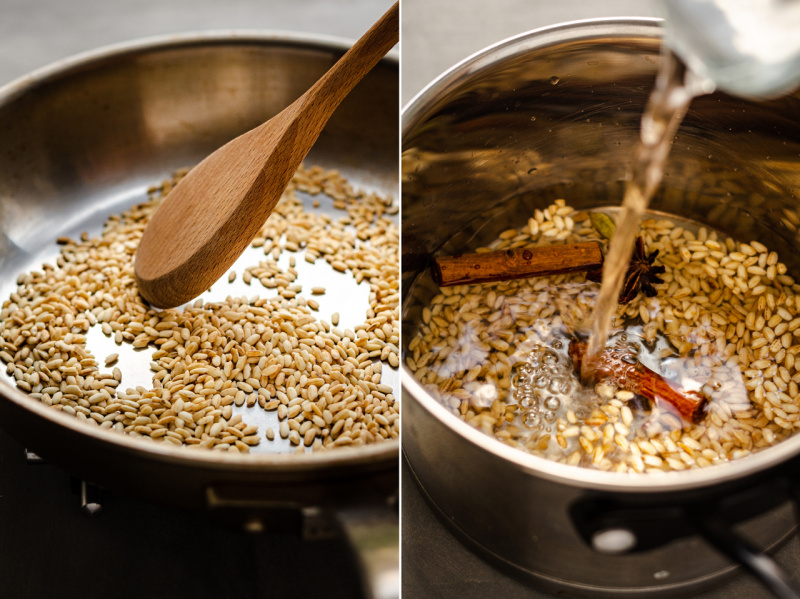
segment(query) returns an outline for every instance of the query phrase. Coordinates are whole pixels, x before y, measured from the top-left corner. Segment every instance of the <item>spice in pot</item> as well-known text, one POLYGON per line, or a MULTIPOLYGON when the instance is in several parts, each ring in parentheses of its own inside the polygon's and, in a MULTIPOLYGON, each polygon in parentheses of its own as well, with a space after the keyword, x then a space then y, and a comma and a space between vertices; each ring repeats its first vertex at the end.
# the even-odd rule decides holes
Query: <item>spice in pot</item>
MULTIPOLYGON (((231 298, 210 304, 199 300, 183 309, 154 310, 139 297, 133 274, 133 255, 148 219, 184 173, 152 190, 150 200, 106 221, 101 236, 74 241, 60 236, 61 252, 56 264, 19 276, 17 290, 4 302, 0 318, 0 356, 17 386, 45 404, 93 425, 160 442, 245 453, 263 440, 256 426, 247 424, 233 408, 247 405, 278 413, 281 436, 300 448, 320 449, 372 443, 398 437, 399 425, 394 389, 381 382, 382 364, 398 364, 398 230, 391 217, 397 210, 390 199, 355 190, 336 171, 301 167, 253 244, 265 254, 261 262, 246 269, 242 279, 272 290, 271 297, 231 298), (318 302, 304 296, 294 265, 281 269, 277 262, 283 251, 303 251, 307 261, 325 260, 335 269, 369 285, 369 309, 362 324, 343 331, 317 317, 318 302), (102 373, 87 344, 87 332, 98 325, 106 336, 135 348, 154 347, 152 386, 121 389, 122 372, 102 373), (304 210, 298 192, 330 196, 335 207, 344 211, 341 220, 304 210)), ((117 362, 117 353, 105 358, 107 367, 117 362)), ((270 442, 275 436, 270 428, 265 435, 270 442)), ((314 288, 313 293, 324 294, 324 289, 314 288)))
POLYGON ((517 278, 536 277, 575 272, 597 271, 602 269, 603 255, 599 242, 577 243, 526 248, 519 248, 493 252, 489 252, 434 258, 431 268, 432 277, 439 286, 447 286, 508 280, 517 278))
MULTIPOLYGON (((409 340, 404 359, 417 378, 455 414, 504 443, 563 463, 619 472, 649 472, 703 467, 742 457, 783 440, 800 427, 800 371, 795 364, 800 348, 800 289, 776 254, 757 241, 742 243, 707 228, 660 217, 643 221, 640 232, 647 262, 655 251, 664 270, 652 284, 656 297, 640 294, 618 307, 609 346, 667 381, 677 382, 683 394, 708 404, 703 414, 682 416, 670 405, 651 400, 608 376, 587 387, 579 379, 568 351, 575 332, 584 328, 595 304, 598 286, 575 274, 442 288, 423 309, 419 332, 409 340)), ((535 214, 524 228, 505 231, 489 246, 476 251, 502 251, 514 248, 605 240, 592 225, 589 213, 579 213, 560 200, 535 214)))
MULTIPOLYGON (((618 388, 632 392, 652 402, 661 401, 673 407, 680 416, 691 422, 697 422, 703 419, 707 398, 702 392, 683 389, 678 381, 670 381, 643 365, 637 358, 635 352, 628 352, 612 347, 605 350, 593 358, 591 367, 587 369, 592 379, 598 382, 609 381, 618 388)), ((583 375, 583 363, 586 359, 587 342, 576 340, 570 341, 569 352, 576 373, 583 375)))
MULTIPOLYGON (((655 260, 658 255, 659 249, 647 254, 642 237, 638 236, 635 241, 633 253, 617 303, 624 304, 630 303, 641 291, 646 297, 654 297, 657 293, 654 286, 663 282, 658 275, 664 272, 664 266, 654 264, 655 260)), ((586 278, 591 281, 602 282, 602 268, 597 268, 586 273, 586 278)))
MULTIPOLYGON (((586 280, 602 282, 603 262, 603 253, 599 242, 590 242, 509 249, 501 251, 486 252, 433 258, 430 270, 434 282, 441 287, 457 285, 503 281, 519 278, 538 277, 585 271, 586 280)), ((664 272, 664 267, 654 264, 659 250, 646 254, 642 238, 637 236, 630 264, 618 300, 620 304, 628 303, 641 292, 650 297, 657 295, 653 285, 663 282, 657 275, 664 272)), ((599 227, 594 217, 600 213, 590 213, 592 224, 604 237, 605 220, 603 227, 599 227)))

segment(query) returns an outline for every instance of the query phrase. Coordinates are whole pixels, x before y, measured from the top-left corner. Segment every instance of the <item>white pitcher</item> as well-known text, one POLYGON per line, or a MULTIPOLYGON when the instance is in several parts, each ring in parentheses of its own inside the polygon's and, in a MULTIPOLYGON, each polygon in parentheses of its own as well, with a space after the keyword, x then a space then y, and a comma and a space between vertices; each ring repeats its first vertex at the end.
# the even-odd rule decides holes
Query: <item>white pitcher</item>
POLYGON ((666 42, 694 73, 706 81, 703 91, 709 92, 716 88, 735 95, 756 99, 774 98, 789 93, 800 85, 800 0, 663 0, 661 4, 666 18, 666 42))

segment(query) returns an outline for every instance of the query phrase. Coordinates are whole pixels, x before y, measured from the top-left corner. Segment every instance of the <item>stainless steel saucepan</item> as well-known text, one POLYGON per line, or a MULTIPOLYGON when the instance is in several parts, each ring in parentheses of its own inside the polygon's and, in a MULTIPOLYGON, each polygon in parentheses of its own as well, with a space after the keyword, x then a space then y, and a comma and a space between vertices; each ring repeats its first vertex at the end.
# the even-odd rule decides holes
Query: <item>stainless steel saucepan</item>
MULTIPOLYGON (((228 140, 273 116, 305 91, 345 52, 349 45, 339 40, 290 34, 240 32, 173 36, 111 47, 60 62, 0 88, 0 295, 5 299, 14 289, 17 276, 57 257, 56 236, 98 232, 104 219, 146 199, 148 187, 159 183, 178 168, 191 166, 228 140)), ((182 449, 139 440, 89 426, 29 398, 4 377, 0 381, 0 425, 25 446, 87 481, 157 501, 211 512, 257 530, 293 530, 309 535, 341 525, 362 550, 379 596, 396 596, 398 441, 333 451, 295 454, 285 441, 263 442, 250 456, 182 449)), ((396 57, 384 59, 340 106, 309 156, 307 162, 339 170, 353 185, 397 197, 398 67, 396 57)), ((342 320, 364 318, 368 289, 343 286, 349 295, 331 297, 330 311, 341 309, 342 320)), ((146 355, 143 362, 132 353, 122 359, 123 387, 150 383, 146 355)), ((217 294, 252 295, 259 292, 253 288, 230 291, 222 284, 217 294)), ((100 357, 114 350, 102 348, 102 334, 94 353, 100 357)))
MULTIPOLYGON (((456 66, 421 92, 404 110, 402 126, 403 344, 413 339, 425 305, 437 291, 426 272, 431 255, 462 253, 495 238, 503 229, 522 226, 533 212, 563 197, 578 208, 619 204, 641 117, 660 59, 660 23, 652 19, 618 19, 577 22, 535 31, 494 45, 456 66)), ((571 591, 618 594, 684 593, 732 570, 731 562, 714 547, 739 556, 752 568, 759 569, 758 551, 774 545, 793 528, 788 498, 795 493, 800 450, 800 435, 751 456, 704 469, 634 476, 571 467, 519 451, 469 426, 431 396, 405 366, 401 375, 404 399, 403 452, 428 499, 449 525, 483 555, 524 577, 571 591)), ((785 257, 791 271, 797 273, 800 214, 800 94, 761 104, 716 94, 695 100, 673 144, 664 184, 651 208, 711 225, 736 237, 762 240, 785 257)))

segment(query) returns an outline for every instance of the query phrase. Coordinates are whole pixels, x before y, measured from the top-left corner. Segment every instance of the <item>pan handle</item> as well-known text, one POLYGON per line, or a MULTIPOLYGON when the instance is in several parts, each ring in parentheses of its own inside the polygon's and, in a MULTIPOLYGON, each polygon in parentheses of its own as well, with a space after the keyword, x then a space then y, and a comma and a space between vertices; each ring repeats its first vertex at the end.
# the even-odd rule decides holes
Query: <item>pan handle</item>
POLYGON ((700 511, 690 510, 689 517, 693 524, 706 540, 719 551, 734 561, 742 565, 764 584, 778 599, 800 599, 800 587, 777 563, 773 558, 755 549, 749 541, 734 532, 732 525, 721 517, 718 509, 709 509, 700 511))
POLYGON ((623 554, 661 547, 677 539, 700 535, 714 548, 734 562, 743 566, 779 599, 800 599, 800 585, 769 556, 761 552, 748 540, 735 530, 736 525, 785 503, 790 498, 794 500, 797 516, 800 520, 800 472, 782 472, 745 489, 734 492, 721 492, 698 501, 697 496, 683 503, 669 498, 660 503, 648 500, 631 502, 603 496, 576 502, 570 508, 573 523, 581 536, 596 551, 611 554, 623 554))
POLYGON ((356 504, 315 507, 292 500, 268 500, 263 497, 263 488, 219 484, 206 488, 207 506, 217 520, 254 533, 269 531, 301 534, 306 539, 327 538, 341 533, 347 539, 358 565, 365 599, 398 599, 400 591, 399 566, 399 517, 396 496, 356 504))
POLYGON ((399 529, 397 509, 387 504, 365 505, 339 509, 336 515, 336 520, 349 541, 360 567, 366 599, 398 599, 400 590, 399 562, 399 529))

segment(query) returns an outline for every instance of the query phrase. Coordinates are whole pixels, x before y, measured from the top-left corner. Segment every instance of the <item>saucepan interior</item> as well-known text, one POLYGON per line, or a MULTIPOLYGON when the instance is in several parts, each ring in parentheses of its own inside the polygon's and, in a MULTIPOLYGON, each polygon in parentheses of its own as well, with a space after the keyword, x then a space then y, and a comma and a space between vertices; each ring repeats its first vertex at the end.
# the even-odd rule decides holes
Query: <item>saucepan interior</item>
MULTIPOLYGON (((424 309, 439 291, 426 273, 432 256, 466 253, 497 238, 506 229, 524 227, 530 216, 562 197, 578 210, 620 205, 644 106, 653 85, 660 56, 660 26, 657 20, 600 20, 566 24, 528 33, 493 46, 454 67, 420 93, 404 110, 402 131, 403 247, 403 342, 406 357, 414 353, 407 348, 422 327, 424 309)), ((762 474, 791 463, 800 450, 800 437, 794 436, 760 452, 711 467, 656 474, 621 474, 568 466, 510 447, 466 423, 422 386, 411 368, 403 366, 404 414, 403 447, 411 467, 431 501, 451 525, 486 554, 524 574, 577 587, 616 591, 677 589, 725 570, 727 563, 696 538, 676 541, 667 547, 623 558, 595 554, 578 535, 571 510, 586 500, 630 501, 663 506, 755 484, 762 474)), ((778 252, 791 273, 800 268, 798 245, 800 174, 800 95, 758 104, 716 93, 695 100, 674 141, 663 184, 650 209, 717 229, 734 238, 759 241, 778 252)), ((749 526, 757 544, 765 548, 791 528, 783 517, 749 526)))
MULTIPOLYGON (((607 22, 600 20, 552 28, 504 42, 462 63, 429 86, 405 110, 403 118, 403 219, 404 345, 414 339, 424 305, 438 290, 423 276, 431 256, 458 254, 491 242, 505 229, 524 226, 529 215, 563 197, 578 210, 620 204, 644 105, 653 86, 660 50, 657 21, 607 22)), ((663 184, 650 206, 655 213, 667 213, 713 227, 736 238, 759 240, 776 250, 792 272, 800 266, 797 248, 800 124, 796 118, 797 95, 770 102, 754 103, 717 93, 695 100, 674 142, 663 184)), ((723 480, 741 466, 741 472, 759 470, 800 450, 800 438, 787 441, 778 449, 706 472, 684 472, 685 478, 624 478, 623 486, 695 484, 704 478, 723 480)), ((492 451, 553 476, 612 486, 616 477, 591 474, 579 469, 562 469, 518 452, 505 452, 496 444, 481 438, 492 451)), ((405 387, 429 408, 437 409, 408 370, 404 376, 405 387)))

